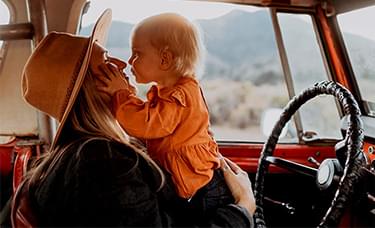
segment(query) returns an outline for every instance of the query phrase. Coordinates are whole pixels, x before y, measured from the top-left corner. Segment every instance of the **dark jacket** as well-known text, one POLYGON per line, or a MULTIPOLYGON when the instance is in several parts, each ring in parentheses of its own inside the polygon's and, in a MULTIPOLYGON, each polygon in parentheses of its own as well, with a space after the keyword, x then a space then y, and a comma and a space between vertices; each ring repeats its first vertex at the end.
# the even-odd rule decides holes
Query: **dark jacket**
MULTIPOLYGON (((97 227, 102 226, 109 227, 113 226, 132 227, 168 227, 185 224, 181 221, 176 222, 175 217, 183 218, 185 216, 176 216, 176 210, 172 214, 165 196, 160 197, 161 194, 169 194, 168 191, 157 191, 160 181, 160 177, 154 168, 140 155, 134 152, 132 147, 104 139, 94 138, 88 141, 82 140, 72 146, 66 151, 58 164, 53 168, 53 172, 39 185, 34 188, 30 189, 30 201, 36 214, 40 227, 51 227, 62 226, 66 227, 79 226, 97 227)), ((211 218, 207 218, 206 225, 220 227, 252 227, 252 220, 245 210, 235 205, 228 205, 219 209, 211 218)), ((190 216, 185 214, 187 224, 192 225, 190 216)), ((181 209, 181 213, 187 212, 181 209)))

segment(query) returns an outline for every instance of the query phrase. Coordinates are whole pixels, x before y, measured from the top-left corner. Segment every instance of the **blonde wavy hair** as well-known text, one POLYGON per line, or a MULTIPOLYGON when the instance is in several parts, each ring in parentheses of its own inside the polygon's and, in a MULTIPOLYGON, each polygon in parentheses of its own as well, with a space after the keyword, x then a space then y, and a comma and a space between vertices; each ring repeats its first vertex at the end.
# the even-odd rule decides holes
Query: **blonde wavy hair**
POLYGON ((178 72, 183 76, 192 76, 194 77, 198 74, 203 74, 204 68, 203 64, 206 52, 199 26, 190 21, 186 18, 178 14, 172 13, 164 13, 146 18, 134 26, 131 35, 131 41, 134 39, 135 35, 146 37, 150 42, 153 47, 160 51, 167 50, 171 51, 174 57, 175 62, 174 66, 177 73, 178 72))
POLYGON ((134 149, 134 152, 145 158, 148 163, 157 170, 161 178, 159 189, 164 185, 164 176, 162 171, 156 163, 146 154, 145 149, 135 142, 133 144, 131 141, 113 116, 110 110, 109 104, 103 99, 103 95, 96 89, 95 78, 88 70, 83 84, 74 106, 70 113, 61 135, 61 138, 56 142, 56 147, 52 149, 35 162, 34 166, 26 177, 29 182, 29 187, 38 183, 51 173, 63 156, 65 151, 75 142, 71 139, 65 139, 67 138, 64 134, 64 129, 67 128, 74 131, 80 132, 91 137, 99 137, 104 138, 122 143, 134 149))

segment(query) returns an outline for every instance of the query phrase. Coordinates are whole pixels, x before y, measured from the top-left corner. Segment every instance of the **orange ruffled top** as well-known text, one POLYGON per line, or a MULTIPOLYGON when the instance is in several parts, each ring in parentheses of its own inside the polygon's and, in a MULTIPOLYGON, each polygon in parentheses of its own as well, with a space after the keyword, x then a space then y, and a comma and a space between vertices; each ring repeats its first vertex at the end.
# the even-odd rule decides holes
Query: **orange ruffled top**
POLYGON ((170 173, 178 194, 182 197, 188 199, 194 195, 196 191, 208 183, 211 179, 213 175, 213 170, 219 167, 218 148, 216 143, 211 136, 209 132, 209 114, 198 83, 194 78, 186 77, 181 77, 174 87, 160 89, 155 85, 151 87, 147 94, 147 101, 143 101, 129 90, 123 90, 117 91, 112 99, 113 111, 119 123, 129 135, 142 139, 146 142, 149 155, 170 173))

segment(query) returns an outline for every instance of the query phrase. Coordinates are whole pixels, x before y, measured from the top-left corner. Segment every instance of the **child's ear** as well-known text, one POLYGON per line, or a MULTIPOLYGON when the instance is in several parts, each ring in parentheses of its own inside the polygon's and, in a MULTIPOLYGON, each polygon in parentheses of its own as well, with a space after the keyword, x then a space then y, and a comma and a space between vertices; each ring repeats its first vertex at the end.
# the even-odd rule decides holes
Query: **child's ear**
POLYGON ((171 68, 173 63, 173 56, 172 52, 167 49, 169 48, 164 48, 166 49, 161 50, 160 55, 160 66, 162 70, 167 70, 171 68))

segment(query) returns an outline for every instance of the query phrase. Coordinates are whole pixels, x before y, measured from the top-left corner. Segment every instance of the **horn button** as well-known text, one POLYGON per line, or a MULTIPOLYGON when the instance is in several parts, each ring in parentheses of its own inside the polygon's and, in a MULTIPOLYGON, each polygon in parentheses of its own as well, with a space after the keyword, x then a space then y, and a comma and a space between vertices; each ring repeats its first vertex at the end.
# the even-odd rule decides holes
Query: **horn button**
POLYGON ((325 159, 320 165, 318 171, 316 179, 316 182, 319 188, 319 189, 324 190, 329 188, 334 183, 338 183, 339 180, 343 170, 340 164, 337 159, 325 159))

